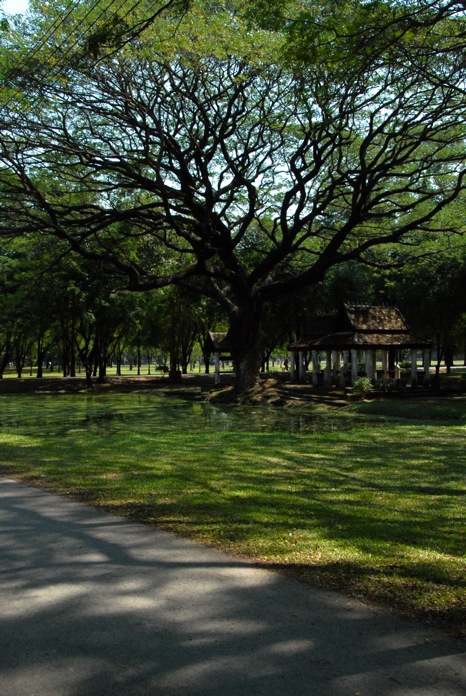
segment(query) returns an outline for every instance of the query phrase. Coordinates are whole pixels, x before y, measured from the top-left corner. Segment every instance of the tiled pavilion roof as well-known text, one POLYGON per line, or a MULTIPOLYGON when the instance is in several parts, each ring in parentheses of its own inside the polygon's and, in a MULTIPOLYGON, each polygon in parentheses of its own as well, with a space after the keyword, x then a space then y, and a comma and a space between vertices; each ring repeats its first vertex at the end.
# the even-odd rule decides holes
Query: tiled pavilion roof
POLYGON ((339 311, 329 314, 318 316, 313 324, 307 337, 293 343, 288 348, 293 351, 306 350, 341 350, 373 348, 417 348, 421 349, 430 347, 430 343, 411 334, 404 318, 399 309, 395 307, 380 307, 364 305, 348 305, 344 304, 339 311))

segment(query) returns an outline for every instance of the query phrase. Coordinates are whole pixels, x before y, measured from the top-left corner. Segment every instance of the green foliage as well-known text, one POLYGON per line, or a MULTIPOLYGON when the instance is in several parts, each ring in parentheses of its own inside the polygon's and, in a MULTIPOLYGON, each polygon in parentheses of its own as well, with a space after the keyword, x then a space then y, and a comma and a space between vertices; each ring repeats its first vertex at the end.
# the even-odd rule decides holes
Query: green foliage
POLYGON ((375 381, 374 386, 374 390, 384 393, 389 393, 395 391, 396 387, 396 380, 386 378, 382 378, 375 381))
POLYGON ((370 379, 366 377, 360 377, 354 381, 353 388, 354 393, 361 395, 364 395, 371 391, 373 387, 373 385, 370 379))
MULTIPOLYGON (((433 340, 439 362, 454 345, 460 352, 466 336, 466 297, 464 291, 466 284, 466 249, 462 238, 448 237, 442 238, 437 235, 424 243, 424 255, 418 259, 408 259, 403 268, 385 272, 385 283, 387 300, 399 304, 413 332, 419 335, 433 340)), ((458 226, 463 223, 459 221, 458 226)))
POLYGON ((441 0, 409 0, 402 2, 387 0, 332 0, 325 2, 310 0, 303 2, 296 0, 256 0, 249 3, 245 12, 250 21, 270 30, 286 34, 285 53, 289 60, 309 65, 325 65, 327 69, 341 73, 346 70, 349 74, 371 65, 375 71, 388 61, 412 60, 419 51, 419 63, 432 70, 442 65, 442 75, 445 63, 435 51, 459 55, 464 45, 464 12, 461 3, 444 4, 441 0))
MULTIPOLYGON (((337 266, 329 271, 322 285, 322 293, 324 296, 327 309, 332 310, 340 306, 343 301, 352 304, 378 304, 378 288, 379 280, 377 271, 362 264, 353 261, 349 261, 348 263, 337 266)), ((322 306, 321 311, 326 307, 322 306)))
POLYGON ((442 230, 450 235, 463 232, 465 110, 463 57, 464 13, 459 6, 434 0, 400 2, 355 0, 244 2, 195 0, 191 2, 141 3, 101 9, 100 4, 78 3, 62 23, 64 3, 33 3, 33 13, 3 37, 0 65, 3 81, 3 135, 0 151, 1 224, 3 235, 53 235, 107 275, 111 270, 117 279, 113 289, 144 290, 190 284, 197 278, 206 295, 215 299, 228 317, 240 388, 256 379, 253 368, 261 363, 261 323, 272 302, 322 284, 330 273, 328 293, 343 295, 339 278, 350 295, 380 295, 380 285, 357 270, 351 287, 349 275, 360 261, 373 266, 400 266, 407 249, 418 251, 442 230))

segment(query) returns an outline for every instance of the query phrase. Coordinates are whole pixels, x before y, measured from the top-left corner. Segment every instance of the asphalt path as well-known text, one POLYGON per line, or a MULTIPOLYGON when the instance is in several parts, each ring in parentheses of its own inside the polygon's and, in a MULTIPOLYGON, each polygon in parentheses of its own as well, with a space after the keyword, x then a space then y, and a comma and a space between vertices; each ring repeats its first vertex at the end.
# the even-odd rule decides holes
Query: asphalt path
POLYGON ((368 606, 337 593, 316 590, 298 582, 164 532, 106 514, 85 505, 5 479, 0 479, 0 696, 274 696, 466 696, 465 644, 440 631, 368 606))

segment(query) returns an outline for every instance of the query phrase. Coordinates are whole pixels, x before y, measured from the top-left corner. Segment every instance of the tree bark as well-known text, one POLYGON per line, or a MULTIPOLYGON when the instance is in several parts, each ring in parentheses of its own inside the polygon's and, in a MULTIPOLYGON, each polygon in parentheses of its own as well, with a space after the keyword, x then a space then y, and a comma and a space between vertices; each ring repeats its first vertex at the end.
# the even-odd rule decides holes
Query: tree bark
POLYGON ((228 338, 235 371, 235 389, 239 394, 252 389, 257 383, 260 376, 260 371, 263 360, 263 338, 261 328, 261 309, 259 303, 251 301, 231 319, 228 338))
POLYGON ((36 378, 43 378, 43 367, 45 360, 46 350, 44 347, 43 336, 39 336, 37 342, 37 371, 36 378))

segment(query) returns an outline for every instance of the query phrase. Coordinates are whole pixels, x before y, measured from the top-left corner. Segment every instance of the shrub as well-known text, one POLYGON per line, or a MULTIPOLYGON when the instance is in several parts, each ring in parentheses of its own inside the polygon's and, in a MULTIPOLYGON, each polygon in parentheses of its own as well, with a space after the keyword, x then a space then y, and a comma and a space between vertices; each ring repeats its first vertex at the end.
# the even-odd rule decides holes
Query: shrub
POLYGON ((379 378, 375 383, 374 388, 384 393, 393 392, 396 388, 396 382, 394 379, 384 378, 379 378))
POLYGON ((372 384, 370 379, 366 377, 360 377, 354 382, 353 387, 354 392, 361 395, 365 394, 372 389, 372 384))

